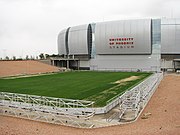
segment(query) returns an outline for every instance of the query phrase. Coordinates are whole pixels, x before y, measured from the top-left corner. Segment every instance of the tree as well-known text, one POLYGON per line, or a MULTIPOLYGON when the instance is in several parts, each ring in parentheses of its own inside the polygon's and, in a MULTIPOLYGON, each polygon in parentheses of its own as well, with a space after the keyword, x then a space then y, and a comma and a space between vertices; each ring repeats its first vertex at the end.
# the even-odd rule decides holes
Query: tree
POLYGON ((50 57, 50 55, 49 54, 45 54, 45 57, 46 59, 50 57))
POLYGON ((15 59, 19 61, 20 60, 24 60, 22 58, 19 58, 15 59))
POLYGON ((5 60, 9 60, 9 57, 7 56, 6 55, 5 60))
POLYGON ((56 56, 56 54, 53 54, 49 56, 52 57, 59 57, 61 56, 57 54, 56 56))
POLYGON ((29 60, 29 56, 27 54, 26 56, 26 60, 29 60))
POLYGON ((30 59, 33 60, 34 60, 34 56, 31 55, 30 59))
POLYGON ((40 59, 44 59, 45 57, 43 53, 42 53, 39 55, 40 59))
POLYGON ((16 60, 16 56, 13 56, 13 60, 16 60))

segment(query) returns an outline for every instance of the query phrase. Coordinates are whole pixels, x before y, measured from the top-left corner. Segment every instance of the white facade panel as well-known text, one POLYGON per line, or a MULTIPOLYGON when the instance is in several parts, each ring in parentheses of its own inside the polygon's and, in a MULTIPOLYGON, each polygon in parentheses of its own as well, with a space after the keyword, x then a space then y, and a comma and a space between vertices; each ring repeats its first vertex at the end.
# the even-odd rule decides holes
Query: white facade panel
POLYGON ((161 22, 161 50, 162 54, 180 54, 180 19, 162 19, 161 22))
POLYGON ((162 59, 161 62, 161 68, 167 68, 165 69, 169 68, 173 69, 174 68, 174 64, 172 60, 166 60, 162 59))
POLYGON ((158 56, 148 55, 135 55, 137 56, 131 55, 120 55, 122 56, 116 55, 97 55, 97 58, 95 59, 91 59, 90 62, 90 69, 93 70, 110 70, 114 71, 118 70, 125 71, 139 71, 137 70, 144 71, 159 71, 160 69, 160 62, 157 57, 158 56))
POLYGON ((65 29, 61 31, 58 36, 58 42, 57 40, 58 44, 58 54, 60 55, 64 55, 62 54, 66 55, 65 41, 66 31, 68 29, 65 29))
POLYGON ((95 35, 95 39, 96 53, 99 54, 151 54, 151 20, 149 19, 145 19, 143 20, 124 20, 120 21, 104 22, 98 23, 96 24, 95 35))
POLYGON ((78 26, 75 26, 70 28, 68 37, 68 41, 69 53, 70 55, 83 54, 88 54, 87 36, 87 31, 88 25, 82 25, 78 26))
POLYGON ((80 61, 80 67, 90 67, 89 61, 80 61))

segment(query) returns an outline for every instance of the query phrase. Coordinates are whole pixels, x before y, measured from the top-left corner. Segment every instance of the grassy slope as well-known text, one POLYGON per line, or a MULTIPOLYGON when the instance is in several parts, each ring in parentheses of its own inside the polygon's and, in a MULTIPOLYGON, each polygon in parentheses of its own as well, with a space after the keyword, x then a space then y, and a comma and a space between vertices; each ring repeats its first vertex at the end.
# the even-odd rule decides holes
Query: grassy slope
POLYGON ((96 106, 103 106, 107 103, 105 102, 110 99, 140 81, 150 75, 149 73, 145 73, 113 72, 68 72, 66 73, 62 73, 50 75, 31 77, 26 78, 10 79, 0 79, 0 91, 7 91, 5 92, 19 93, 46 96, 63 98, 78 99, 82 99, 96 101, 95 107, 96 106), (126 85, 120 86, 115 89, 113 89, 109 91, 108 89, 118 84, 116 84, 111 83, 118 80, 126 78, 131 76, 141 76, 141 79, 140 79, 126 83, 126 85))

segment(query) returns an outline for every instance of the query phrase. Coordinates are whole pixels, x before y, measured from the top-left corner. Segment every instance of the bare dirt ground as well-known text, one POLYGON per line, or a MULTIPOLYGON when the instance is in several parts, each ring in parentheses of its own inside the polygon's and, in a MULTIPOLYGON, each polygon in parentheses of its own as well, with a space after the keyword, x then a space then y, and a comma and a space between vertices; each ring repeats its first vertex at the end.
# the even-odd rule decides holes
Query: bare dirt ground
POLYGON ((180 75, 166 75, 157 89, 152 98, 143 112, 137 121, 133 123, 123 125, 93 129, 80 129, 63 126, 33 121, 22 119, 5 116, 0 115, 0 135, 73 135, 111 135, 180 135, 180 75), (146 119, 140 118, 146 113, 152 114, 146 119))
POLYGON ((136 80, 140 78, 139 76, 131 76, 131 77, 119 80, 114 83, 116 84, 123 83, 124 82, 136 80))
POLYGON ((32 60, 25 60, 21 61, 0 61, 0 77, 11 76, 17 75, 34 74, 43 73, 54 72, 58 72, 59 70, 59 68, 46 64, 36 61, 32 60))

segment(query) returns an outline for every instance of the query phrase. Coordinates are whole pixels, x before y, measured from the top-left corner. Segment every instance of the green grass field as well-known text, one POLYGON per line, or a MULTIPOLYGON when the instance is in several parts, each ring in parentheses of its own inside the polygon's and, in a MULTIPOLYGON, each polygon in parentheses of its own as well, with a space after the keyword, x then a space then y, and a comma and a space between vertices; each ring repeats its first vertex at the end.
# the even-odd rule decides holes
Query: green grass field
POLYGON ((129 72, 97 72, 83 71, 79 72, 78 71, 74 72, 69 72, 46 75, 30 77, 22 78, 11 79, 7 79, 1 78, 0 81, 0 92, 8 92, 26 94, 45 96, 63 98, 75 99, 95 101, 95 107, 100 107, 106 105, 106 102, 119 94, 123 93, 125 91, 131 87, 137 84, 150 75, 151 75, 151 73, 129 72), (115 83, 116 81, 131 77, 133 76, 137 76, 135 80, 131 80, 119 83, 115 83))

